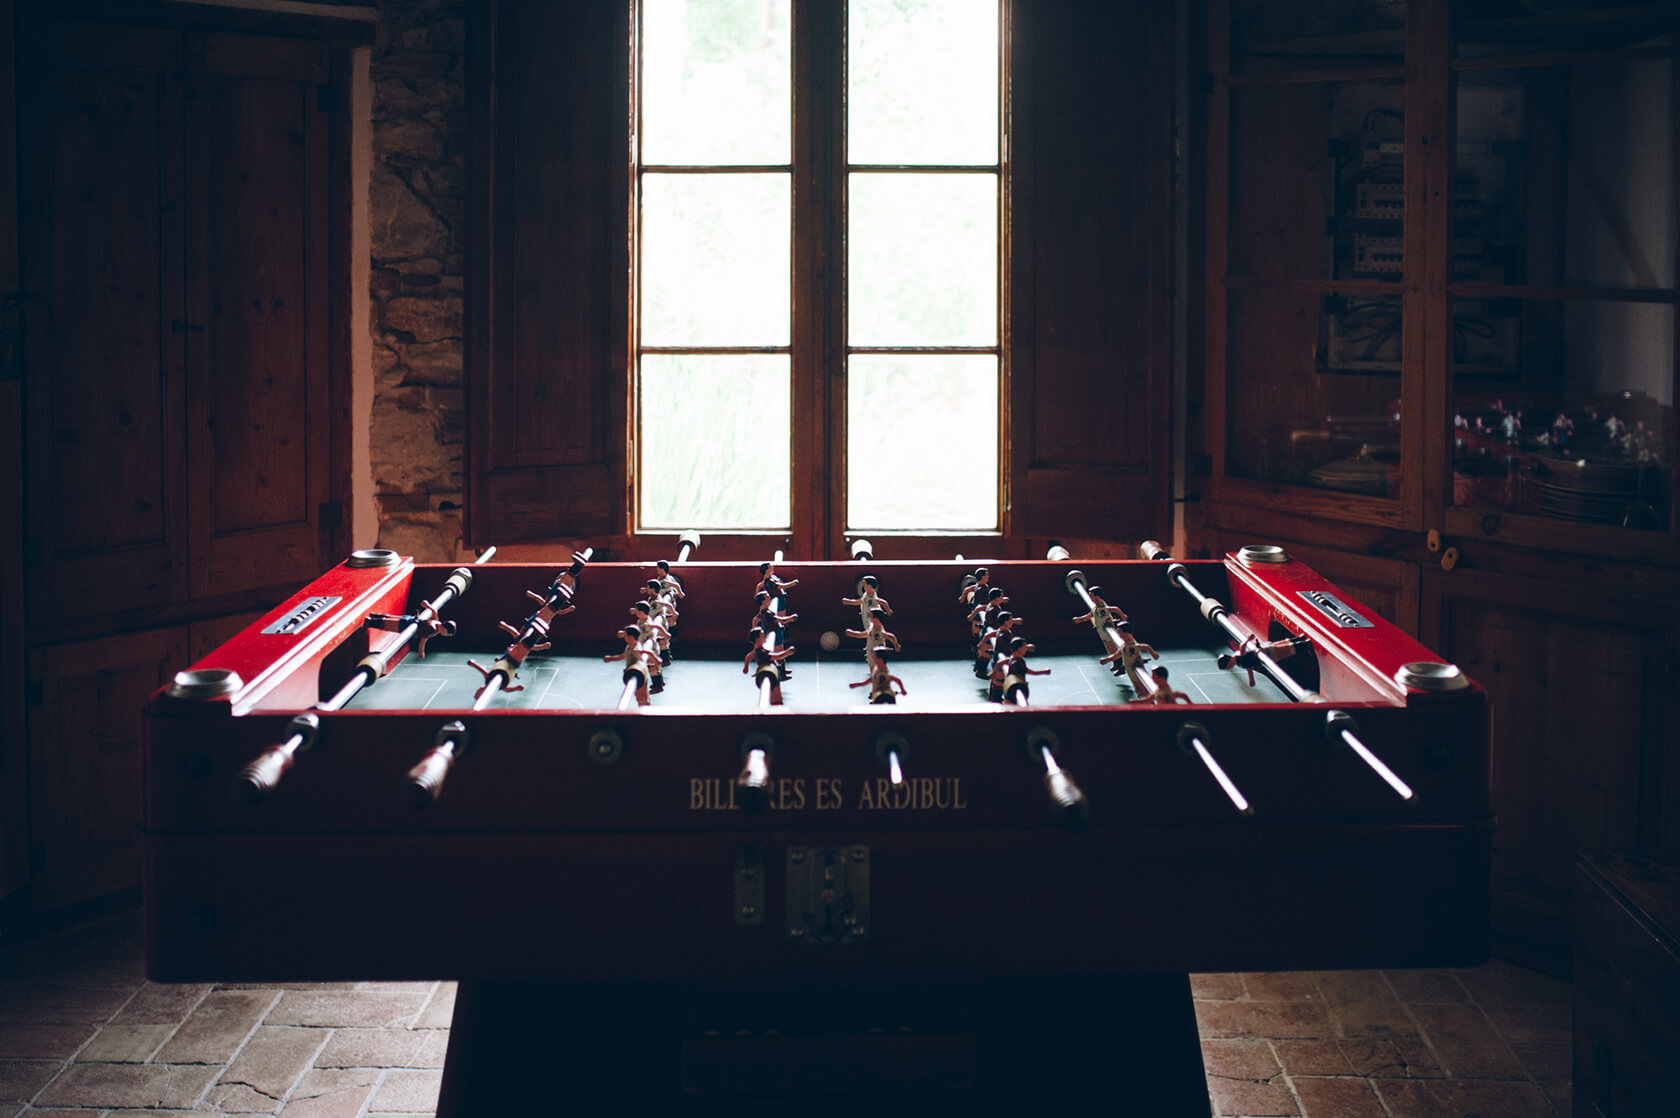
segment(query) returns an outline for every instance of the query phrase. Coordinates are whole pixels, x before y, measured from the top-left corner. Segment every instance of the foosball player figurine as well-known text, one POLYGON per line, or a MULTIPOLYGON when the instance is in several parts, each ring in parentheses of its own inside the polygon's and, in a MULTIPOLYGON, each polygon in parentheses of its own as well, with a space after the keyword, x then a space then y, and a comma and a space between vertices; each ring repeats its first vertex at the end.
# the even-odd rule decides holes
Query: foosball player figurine
MULTIPOLYGON (((765 632, 760 626, 756 626, 749 632, 750 647, 744 659, 744 663, 751 663, 756 652, 764 647, 766 636, 765 632)), ((792 678, 792 671, 785 665, 784 658, 776 660, 781 681, 786 681, 792 678)), ((778 629, 772 634, 777 638, 778 642, 786 636, 782 630, 778 629)), ((787 646, 784 651, 789 655, 793 654, 792 646, 787 646)))
POLYGON ((1239 645, 1235 651, 1222 654, 1216 662, 1222 671, 1238 665, 1246 670, 1249 687, 1255 686, 1255 670, 1259 665, 1258 654, 1265 654, 1278 661, 1292 657, 1297 651, 1311 647, 1311 638, 1306 636, 1293 636, 1269 642, 1260 642, 1257 636, 1251 635, 1239 645))
POLYGON ((988 587, 984 593, 976 595, 974 604, 968 615, 972 635, 971 644, 976 643, 984 632, 990 611, 1003 608, 1010 600, 999 587, 988 587))
POLYGON ((1158 665, 1151 670, 1151 676, 1155 689, 1144 701, 1165 705, 1177 703, 1191 704, 1193 700, 1185 693, 1174 689, 1170 686, 1168 668, 1158 665))
POLYGON ((761 581, 758 585, 757 589, 768 594, 772 597, 780 596, 788 589, 798 585, 798 579, 783 581, 774 574, 774 565, 771 561, 760 564, 761 581))
POLYGON ((680 600, 686 596, 681 580, 671 572, 671 566, 669 561, 661 559, 656 562, 656 566, 659 570, 658 582, 664 590, 670 593, 674 600, 680 600))
POLYGON ((422 601, 421 613, 399 615, 380 613, 369 613, 365 619, 368 628, 398 632, 413 624, 417 626, 416 645, 418 659, 424 659, 427 642, 438 636, 453 637, 457 630, 456 622, 452 620, 439 620, 435 608, 430 602, 422 601))
POLYGON ((890 616, 892 612, 890 605, 877 594, 878 581, 874 575, 865 575, 859 580, 862 586, 859 598, 842 598, 842 604, 859 607, 862 622, 866 625, 870 614, 877 608, 883 610, 886 615, 890 616))
POLYGON ((1014 638, 997 649, 992 659, 988 680, 987 696, 990 701, 1001 702, 1004 697, 1004 687, 1013 660, 1009 648, 1018 640, 1022 641, 1024 650, 1031 653, 1033 646, 1024 642, 1024 638, 1014 638))
MULTIPOLYGON (((792 654, 792 648, 774 651, 760 647, 750 654, 755 670, 753 674, 755 685, 761 688, 767 680, 770 685, 770 704, 774 706, 784 705, 780 685, 782 675, 780 661, 792 654)), ((744 665, 743 672, 747 671, 744 665)))
POLYGON ((959 594, 959 601, 968 606, 975 604, 976 600, 983 597, 989 589, 989 579, 990 573, 988 568, 978 567, 971 578, 965 578, 963 587, 959 594))
POLYGON ((1013 635, 1013 628, 1019 619, 1008 610, 998 610, 989 615, 987 627, 975 646, 974 675, 983 679, 988 677, 992 659, 1002 648, 1006 648, 1013 635))
POLYGON ((1125 674, 1136 696, 1140 698, 1147 697, 1151 689, 1139 672, 1144 660, 1159 660, 1159 654, 1152 646, 1136 640, 1127 628, 1120 628, 1121 645, 1118 649, 1100 659, 1098 663, 1109 664, 1116 674, 1125 674))
MULTIPOLYGON (((507 647, 503 654, 489 669, 469 658, 467 662, 483 676, 487 685, 493 673, 503 673, 506 678, 502 690, 509 693, 523 690, 523 685, 515 682, 518 670, 530 653, 543 651, 549 648, 546 626, 536 623, 529 624, 522 634, 503 621, 499 626, 515 634, 517 639, 507 647)), ((484 690, 482 685, 475 693, 475 699, 482 695, 484 690)))
POLYGON ((646 598, 656 615, 658 622, 665 631, 665 636, 661 643, 663 661, 668 664, 670 660, 669 646, 670 638, 675 636, 679 614, 673 600, 660 580, 651 578, 646 584, 646 598))
POLYGON ((883 620, 885 615, 883 610, 877 608, 871 614, 863 630, 847 629, 845 632, 847 636, 864 639, 865 643, 865 656, 867 661, 873 662, 877 649, 884 646, 889 647, 894 651, 901 651, 901 647, 895 635, 885 630, 883 620))
POLYGON ((662 666, 670 660, 664 645, 668 639, 668 633, 660 622, 650 603, 639 600, 630 610, 635 619, 635 625, 640 634, 640 647, 648 654, 650 675, 649 688, 650 693, 661 693, 664 689, 662 666))
POLYGON ((557 584, 551 584, 551 593, 548 597, 529 590, 525 592, 528 598, 538 603, 538 607, 526 620, 527 624, 541 623, 547 625, 554 619, 574 611, 577 608, 569 603, 569 599, 552 590, 552 586, 557 584))
POLYGON ((761 590, 755 594, 754 607, 757 614, 756 622, 768 632, 798 618, 798 613, 782 613, 774 609, 771 605, 771 596, 766 592, 761 590), (767 616, 775 622, 774 626, 765 625, 764 620, 767 616))
POLYGON ((1028 698, 1030 693, 1028 676, 1043 675, 1051 674, 1051 669, 1031 669, 1026 658, 1028 653, 1034 651, 1034 647, 1026 642, 1024 638, 1015 637, 1010 641, 1009 664, 1003 684, 1004 697, 1011 702, 1015 702, 1017 694, 1022 698, 1028 698))
POLYGON ((669 647, 670 633, 655 602, 643 600, 634 604, 631 609, 637 624, 644 634, 644 640, 648 641, 654 648, 661 664, 670 664, 669 647))
POLYGON ((649 704, 651 672, 650 662, 657 662, 657 656, 642 647, 643 635, 636 625, 629 625, 620 630, 625 642, 624 647, 620 652, 603 656, 603 663, 621 659, 625 664, 622 679, 627 683, 634 681, 636 685, 636 701, 638 705, 644 706, 649 704))
POLYGON ((1117 649, 1108 632, 1127 623, 1128 619, 1123 610, 1106 602, 1099 587, 1092 586, 1086 590, 1094 605, 1091 611, 1072 619, 1075 624, 1089 622, 1101 638, 1108 653, 1114 653, 1117 649))
POLYGON ((896 703, 895 686, 898 694, 908 694, 902 680, 890 671, 885 650, 877 646, 870 661, 870 675, 863 680, 848 685, 853 688, 870 685, 870 704, 896 703))

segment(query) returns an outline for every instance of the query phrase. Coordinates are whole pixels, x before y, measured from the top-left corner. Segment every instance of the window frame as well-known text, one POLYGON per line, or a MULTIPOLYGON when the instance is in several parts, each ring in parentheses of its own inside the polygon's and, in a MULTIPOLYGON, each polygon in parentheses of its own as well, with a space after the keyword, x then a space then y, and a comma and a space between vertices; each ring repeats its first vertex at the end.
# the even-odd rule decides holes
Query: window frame
MULTIPOLYGON (((993 165, 848 164, 846 155, 847 5, 819 0, 790 0, 792 47, 792 125, 790 233, 790 529, 782 530, 725 529, 706 532, 708 554, 721 544, 731 553, 758 554, 775 545, 811 557, 845 558, 855 539, 866 535, 878 555, 911 558, 948 557, 965 549, 994 555, 1009 531, 1010 328, 1010 69, 1009 0, 998 0, 998 161, 993 165), (849 530, 847 524, 847 362, 853 353, 995 354, 997 361, 997 529, 987 531, 849 530), (992 346, 850 346, 847 331, 846 227, 851 173, 948 173, 996 176, 995 341, 992 346)), ((627 440, 628 473, 625 518, 629 540, 642 541, 668 536, 672 530, 641 528, 639 409, 642 352, 782 352, 781 347, 645 346, 641 343, 639 274, 641 249, 642 179, 645 173, 729 173, 782 171, 782 165, 702 165, 642 163, 642 2, 635 0, 631 11, 629 204, 631 269, 625 285, 629 312, 627 440)))

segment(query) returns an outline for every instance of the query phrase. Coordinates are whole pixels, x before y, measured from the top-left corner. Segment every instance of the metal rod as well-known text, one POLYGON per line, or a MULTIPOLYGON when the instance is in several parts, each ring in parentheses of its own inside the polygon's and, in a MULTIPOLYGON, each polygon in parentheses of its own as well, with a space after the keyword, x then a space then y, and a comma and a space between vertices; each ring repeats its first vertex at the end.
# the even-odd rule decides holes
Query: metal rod
POLYGON ((903 775, 898 750, 888 750, 889 779, 893 786, 898 786, 904 783, 903 775))
POLYGON ((1414 794, 1408 785, 1403 781, 1382 761, 1377 757, 1349 730, 1343 728, 1340 732, 1340 738, 1403 799, 1411 800, 1414 794))
POLYGON ((636 679, 625 681, 617 706, 617 710, 622 711, 629 709, 634 701, 639 684, 636 679))
POLYGON ((485 684, 474 701, 472 710, 481 711, 487 708, 504 687, 508 679, 504 669, 494 667, 487 676, 485 684))
POLYGON ((1251 806, 1208 749, 1200 734, 1191 736, 1190 742, 1197 755, 1218 783, 1237 810, 1245 814, 1251 814, 1251 806))

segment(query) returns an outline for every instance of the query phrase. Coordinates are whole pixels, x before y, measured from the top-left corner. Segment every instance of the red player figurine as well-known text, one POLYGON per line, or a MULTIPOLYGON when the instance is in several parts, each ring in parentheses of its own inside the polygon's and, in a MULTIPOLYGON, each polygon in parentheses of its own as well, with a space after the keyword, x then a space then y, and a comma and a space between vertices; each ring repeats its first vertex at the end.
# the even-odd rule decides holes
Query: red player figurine
POLYGON ((1173 689, 1169 684, 1167 667, 1157 665, 1151 670, 1151 677, 1154 683, 1154 692, 1142 700, 1159 704, 1191 703, 1192 701, 1186 693, 1173 689))
POLYGON ((750 655, 756 667, 754 674, 756 684, 762 686, 767 680, 770 685, 770 705, 784 705, 780 685, 779 659, 791 654, 791 649, 775 652, 759 647, 750 655))
POLYGON ((1258 662, 1258 654, 1265 653, 1275 660, 1287 659, 1302 649, 1311 647, 1311 638, 1304 636, 1293 636, 1269 642, 1261 642, 1256 635, 1251 635, 1239 644, 1235 651, 1222 654, 1216 662, 1221 670, 1230 669, 1233 665, 1242 667, 1247 671, 1248 685, 1253 688, 1255 681, 1254 672, 1258 662))
POLYGON ((783 581, 774 574, 774 563, 766 562, 760 565, 761 581, 758 585, 757 589, 774 597, 782 595, 786 590, 798 585, 798 580, 783 581))
POLYGON ((888 666, 886 653, 877 647, 870 662, 870 675, 865 679, 848 685, 853 688, 870 685, 870 703, 875 704, 896 703, 894 688, 896 684, 898 694, 907 694, 907 690, 900 678, 892 674, 888 666))
POLYGON ((620 630, 625 642, 623 650, 618 653, 603 656, 603 661, 623 660, 626 665, 622 675, 623 682, 636 682, 636 700, 638 705, 648 705, 651 671, 650 665, 657 662, 657 655, 642 647, 642 633, 634 624, 620 630))
POLYGON ((1017 637, 1010 642, 1009 666, 1003 685, 1003 691, 1006 698, 1013 702, 1017 694, 1024 698, 1030 696, 1028 676, 1051 674, 1051 669, 1031 669, 1027 662, 1026 655, 1033 648, 1023 638, 1017 637))

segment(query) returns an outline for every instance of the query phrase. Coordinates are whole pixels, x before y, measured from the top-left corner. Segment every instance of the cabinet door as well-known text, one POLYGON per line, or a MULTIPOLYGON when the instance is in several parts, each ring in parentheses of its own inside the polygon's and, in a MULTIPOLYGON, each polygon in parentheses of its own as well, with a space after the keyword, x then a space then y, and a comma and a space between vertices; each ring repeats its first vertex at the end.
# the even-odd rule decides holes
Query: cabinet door
POLYGON ((319 89, 328 81, 329 47, 300 40, 219 34, 189 37, 186 198, 195 220, 188 226, 187 291, 193 326, 187 348, 187 410, 191 530, 191 596, 200 597, 307 580, 321 569, 320 506, 330 497, 328 338, 328 114, 321 109, 319 89))
POLYGON ((36 699, 29 712, 31 819, 30 840, 35 908, 50 908, 136 886, 140 880, 140 855, 137 832, 141 809, 141 711, 149 696, 188 661, 188 627, 177 627, 35 649, 29 660, 31 687, 36 699))
POLYGON ((1543 963, 1565 959, 1568 953, 1570 876, 1574 853, 1582 849, 1661 847, 1664 804, 1676 775, 1663 765, 1679 723, 1673 638, 1680 610, 1652 599, 1601 593, 1582 586, 1460 568, 1452 572, 1425 569, 1425 615, 1440 624, 1437 650, 1488 689, 1492 702, 1492 794, 1499 827, 1494 839, 1495 932, 1501 952, 1543 963))
POLYGON ((24 401, 27 424, 28 597, 31 622, 74 619, 110 610, 112 602, 143 608, 184 596, 186 536, 183 369, 180 35, 163 31, 60 24, 21 24, 19 62, 20 197, 27 338, 24 401))

